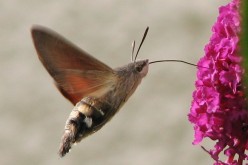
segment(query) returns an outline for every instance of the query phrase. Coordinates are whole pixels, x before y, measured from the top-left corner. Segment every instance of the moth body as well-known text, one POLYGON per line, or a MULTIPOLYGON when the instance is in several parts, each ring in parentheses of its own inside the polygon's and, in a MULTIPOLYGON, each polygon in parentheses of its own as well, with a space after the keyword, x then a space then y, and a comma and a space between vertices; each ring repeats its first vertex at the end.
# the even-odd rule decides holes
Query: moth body
POLYGON ((141 81, 142 78, 147 74, 148 70, 148 60, 142 60, 135 63, 131 63, 123 67, 118 68, 114 70, 119 83, 116 83, 114 87, 109 90, 106 94, 98 98, 89 96, 84 98, 79 102, 75 106, 69 116, 66 122, 65 129, 64 133, 62 137, 59 152, 60 156, 64 156, 70 150, 72 145, 79 142, 84 138, 93 133, 97 131, 115 115, 124 103, 125 103, 135 90, 141 81))

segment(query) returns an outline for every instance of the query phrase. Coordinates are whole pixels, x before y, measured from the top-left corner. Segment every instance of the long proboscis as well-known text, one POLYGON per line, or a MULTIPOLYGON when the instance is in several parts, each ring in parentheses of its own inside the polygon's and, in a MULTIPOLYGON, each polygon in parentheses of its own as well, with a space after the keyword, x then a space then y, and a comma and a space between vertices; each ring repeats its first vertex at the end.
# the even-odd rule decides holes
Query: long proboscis
POLYGON ((162 62, 177 62, 187 64, 192 66, 199 67, 203 68, 210 69, 210 68, 198 65, 188 62, 181 60, 157 60, 155 61, 149 62, 149 64, 157 63, 162 62))

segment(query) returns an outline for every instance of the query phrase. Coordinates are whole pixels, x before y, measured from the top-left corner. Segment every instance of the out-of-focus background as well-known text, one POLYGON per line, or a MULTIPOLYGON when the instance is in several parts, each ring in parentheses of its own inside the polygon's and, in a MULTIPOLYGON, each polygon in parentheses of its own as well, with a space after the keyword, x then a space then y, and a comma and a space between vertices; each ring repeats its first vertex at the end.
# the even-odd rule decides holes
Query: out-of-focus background
MULTIPOLYGON (((211 157, 198 146, 193 146, 193 129, 187 118, 194 88, 194 82, 196 78, 196 68, 184 64, 174 63, 155 64, 150 67, 149 73, 132 97, 115 117, 98 132, 84 140, 72 149, 70 153, 61 159, 57 153, 65 122, 73 107, 55 88, 50 77, 38 59, 30 35, 30 29, 33 24, 40 24, 52 28, 94 56, 112 67, 120 66, 130 62, 131 44, 134 39, 139 43, 146 27, 150 25, 150 31, 138 57, 142 59, 147 58, 151 60, 166 59, 178 59, 196 63, 204 53, 203 49, 211 34, 211 27, 215 21, 218 14, 218 7, 227 3, 229 1, 210 0, 206 1, 200 0, 156 0, 152 1, 132 0, 122 1, 106 0, 102 1, 50 0, 37 1, 27 0, 0 1, 0 4, 0 99, 0 165, 65 165, 69 164, 80 165, 118 165, 178 165, 182 164, 191 165, 207 165, 212 164, 211 157)), ((202 143, 208 147, 209 143, 202 143)))

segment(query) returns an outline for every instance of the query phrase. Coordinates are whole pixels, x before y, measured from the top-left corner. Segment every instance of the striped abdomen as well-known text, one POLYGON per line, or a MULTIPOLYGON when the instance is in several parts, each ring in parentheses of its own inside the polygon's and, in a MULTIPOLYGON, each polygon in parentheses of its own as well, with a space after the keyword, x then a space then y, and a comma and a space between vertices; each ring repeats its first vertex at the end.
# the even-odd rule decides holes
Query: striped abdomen
POLYGON ((85 97, 87 98, 83 98, 79 103, 78 102, 70 114, 69 117, 66 122, 65 129, 64 133, 62 137, 60 146, 59 153, 61 157, 65 155, 71 148, 72 144, 80 142, 83 138, 95 132, 101 128, 114 114, 117 111, 111 107, 109 103, 105 102, 102 102, 94 98, 90 97, 85 97))

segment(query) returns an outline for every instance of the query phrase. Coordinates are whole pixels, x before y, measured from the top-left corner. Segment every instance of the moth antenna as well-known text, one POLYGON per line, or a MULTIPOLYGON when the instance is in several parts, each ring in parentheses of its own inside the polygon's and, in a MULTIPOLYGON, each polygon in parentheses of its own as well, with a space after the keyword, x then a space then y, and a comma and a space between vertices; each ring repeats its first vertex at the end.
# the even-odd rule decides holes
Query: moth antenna
POLYGON ((202 66, 197 65, 186 61, 180 60, 156 60, 158 61, 153 61, 148 63, 151 64, 161 62, 177 62, 187 64, 193 66, 199 67, 203 68, 210 69, 210 68, 202 66))
POLYGON ((132 48, 131 61, 132 63, 134 60, 134 55, 135 43, 135 39, 132 43, 132 48))
POLYGON ((147 35, 149 28, 148 26, 145 31, 141 42, 137 51, 134 61, 135 62, 137 58, 137 56, 142 45, 147 35))

